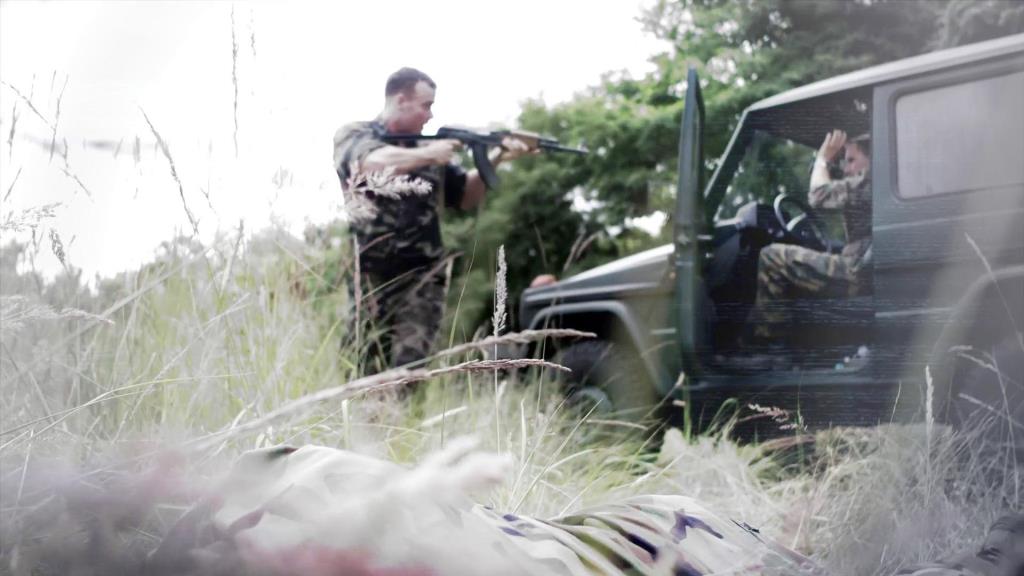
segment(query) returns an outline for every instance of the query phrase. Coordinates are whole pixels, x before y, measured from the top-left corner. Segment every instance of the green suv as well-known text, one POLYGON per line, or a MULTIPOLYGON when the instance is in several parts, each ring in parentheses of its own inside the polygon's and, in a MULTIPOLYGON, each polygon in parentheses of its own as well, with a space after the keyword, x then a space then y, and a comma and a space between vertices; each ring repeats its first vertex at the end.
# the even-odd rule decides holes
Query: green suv
POLYGON ((574 392, 619 410, 643 408, 668 399, 685 405, 697 425, 706 425, 727 400, 797 411, 810 429, 839 425, 866 425, 921 416, 928 397, 934 415, 959 424, 968 416, 998 419, 1009 433, 1024 436, 1024 37, 1017 35, 876 66, 800 87, 758 102, 745 111, 712 175, 705 177, 703 104, 696 71, 690 70, 681 130, 673 243, 639 253, 521 294, 520 329, 563 327, 594 331, 599 338, 544 346, 574 370, 574 392), (759 365, 743 362, 750 352, 743 344, 757 287, 757 266, 760 249, 776 241, 838 254, 845 242, 836 215, 814 211, 806 202, 810 165, 825 134, 834 128, 871 137, 872 247, 865 257, 871 272, 870 289, 855 297, 798 300, 781 344, 785 361, 759 365))

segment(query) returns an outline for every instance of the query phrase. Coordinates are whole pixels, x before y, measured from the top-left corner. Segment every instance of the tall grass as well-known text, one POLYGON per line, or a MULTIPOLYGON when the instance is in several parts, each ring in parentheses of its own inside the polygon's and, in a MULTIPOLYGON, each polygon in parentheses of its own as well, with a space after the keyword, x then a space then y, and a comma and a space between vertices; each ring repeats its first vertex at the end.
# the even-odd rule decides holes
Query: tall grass
MULTIPOLYGON (((355 380, 359 351, 340 345, 348 302, 345 290, 320 291, 316 287, 325 280, 316 249, 279 232, 269 232, 245 244, 237 257, 234 237, 208 248, 183 239, 166 245, 158 260, 136 272, 103 282, 93 294, 71 272, 48 286, 16 271, 19 248, 9 247, 3 261, 3 391, 0 397, 0 457, 3 463, 3 519, 5 560, 25 541, 19 534, 33 507, 53 494, 40 487, 57 488, 42 472, 57 460, 67 468, 60 480, 75 483, 77 473, 93 475, 104 470, 121 474, 153 466, 177 446, 186 461, 184 474, 198 485, 226 470, 232 460, 246 450, 280 444, 321 444, 409 464, 455 437, 490 429, 496 434, 481 434, 485 450, 500 446, 523 460, 515 479, 493 496, 495 506, 553 513, 587 497, 614 485, 638 447, 623 441, 600 450, 621 455, 593 469, 585 447, 604 434, 603 426, 574 423, 547 382, 508 386, 503 376, 499 402, 492 374, 460 370, 419 384, 413 397, 404 402, 388 387, 346 401, 324 402, 254 427, 248 426, 297 398, 355 380)), ((471 346, 460 361, 477 355, 471 346)))
MULTIPOLYGON (((544 369, 532 372, 507 372, 510 363, 496 359, 498 345, 533 335, 502 335, 505 321, 504 258, 499 253, 492 337, 449 347, 432 366, 359 378, 367 339, 347 335, 350 317, 360 309, 344 287, 356 274, 355 246, 330 228, 310 232, 305 243, 280 230, 266 230, 246 241, 243 226, 206 246, 184 237, 165 243, 153 263, 87 288, 52 229, 50 247, 65 271, 49 284, 31 270, 42 243, 0 248, 0 567, 15 573, 60 573, 62 568, 92 566, 95 574, 125 569, 155 547, 173 524, 244 451, 271 446, 321 444, 412 467, 467 434, 479 438, 480 450, 508 453, 513 466, 499 487, 478 497, 498 510, 547 518, 640 494, 682 494, 695 497, 717 512, 759 527, 766 534, 812 557, 836 574, 890 574, 899 567, 968 548, 1003 511, 1020 508, 1021 468, 1011 455, 987 450, 982 429, 955 434, 927 418, 923 425, 833 430, 810 437, 786 421, 776 423, 794 434, 788 441, 754 445, 731 441, 731 423, 702 436, 589 414, 566 404, 551 365, 522 361, 544 369), (397 393, 402 385, 413 389, 411 396, 397 393)), ((53 206, 6 217, 3 230, 38 230, 53 206)), ((779 418, 771 408, 752 407, 750 417, 779 418)))
MULTIPOLYGON (((478 437, 483 450, 499 450, 512 456, 512 473, 483 502, 501 510, 547 518, 637 494, 664 493, 692 495, 723 514, 762 528, 763 532, 818 559, 837 574, 887 574, 905 563, 937 558, 978 541, 987 525, 1005 510, 1018 506, 1020 471, 1007 461, 979 456, 978 437, 953 433, 940 426, 891 426, 870 430, 838 429, 818 435, 802 459, 776 445, 740 445, 728 439, 729 426, 715 434, 688 438, 673 429, 658 437, 634 423, 598 419, 567 406, 550 375, 447 370, 414 385, 414 394, 401 400, 387 379, 357 395, 340 395, 270 419, 282 406, 355 380, 359 350, 341 345, 349 302, 328 271, 328 266, 351 260, 342 241, 331 252, 270 230, 245 243, 228 235, 209 248, 184 239, 166 244, 159 258, 143 268, 85 290, 73 268, 50 285, 14 268, 25 252, 10 246, 3 253, 3 387, 0 393, 3 566, 25 568, 43 541, 82 542, 66 532, 82 486, 95 490, 173 466, 176 483, 149 493, 147 506, 133 508, 134 519, 106 554, 140 554, 153 547, 177 516, 243 451, 280 444, 333 446, 410 466, 464 434, 478 437)), ((446 364, 479 360, 479 347, 470 346, 446 364)))

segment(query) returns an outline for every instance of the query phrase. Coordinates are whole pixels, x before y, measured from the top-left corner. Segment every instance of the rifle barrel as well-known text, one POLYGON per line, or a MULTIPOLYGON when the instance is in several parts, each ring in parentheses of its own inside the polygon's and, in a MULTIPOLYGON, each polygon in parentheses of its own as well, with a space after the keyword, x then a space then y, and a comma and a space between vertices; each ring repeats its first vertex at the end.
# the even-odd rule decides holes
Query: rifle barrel
POLYGON ((578 148, 566 146, 556 143, 546 142, 542 142, 538 143, 538 148, 549 151, 571 153, 581 155, 585 155, 589 153, 589 151, 583 148, 578 148))

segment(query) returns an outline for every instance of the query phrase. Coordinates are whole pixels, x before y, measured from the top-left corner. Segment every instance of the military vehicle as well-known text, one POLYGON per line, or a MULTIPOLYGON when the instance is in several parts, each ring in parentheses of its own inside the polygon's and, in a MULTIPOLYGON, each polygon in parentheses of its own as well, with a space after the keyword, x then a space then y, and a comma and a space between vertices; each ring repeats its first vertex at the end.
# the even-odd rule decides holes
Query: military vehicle
POLYGON ((689 70, 679 144, 677 206, 671 218, 673 242, 522 293, 519 309, 520 328, 564 327, 593 331, 598 339, 544 344, 544 350, 572 368, 571 394, 620 411, 658 404, 684 407, 697 426, 707 425, 723 405, 759 405, 798 413, 809 430, 835 425, 868 425, 924 415, 928 399, 934 417, 962 423, 968 412, 1003 419, 1008 433, 1024 439, 1024 35, 1016 35, 883 64, 799 87, 757 102, 744 111, 713 174, 705 178, 703 102, 697 72, 689 70), (870 135, 873 244, 867 256, 873 274, 869 294, 832 299, 810 298, 793 301, 794 319, 782 341, 784 362, 745 363, 751 352, 743 344, 755 295, 759 251, 773 241, 838 253, 844 243, 832 215, 812 209, 806 201, 810 168, 816 150, 831 129, 870 135))

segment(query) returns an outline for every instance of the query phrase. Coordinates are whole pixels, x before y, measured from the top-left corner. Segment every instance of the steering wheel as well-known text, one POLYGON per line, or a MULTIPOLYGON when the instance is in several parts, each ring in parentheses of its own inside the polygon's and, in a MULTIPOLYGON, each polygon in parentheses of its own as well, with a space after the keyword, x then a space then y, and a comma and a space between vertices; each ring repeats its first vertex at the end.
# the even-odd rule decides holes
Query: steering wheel
POLYGON ((811 206, 801 198, 780 193, 774 200, 774 212, 778 222, 784 229, 801 240, 806 244, 813 245, 821 250, 826 250, 829 245, 823 222, 811 206), (801 213, 791 218, 785 207, 786 203, 791 204, 800 209, 801 213))

